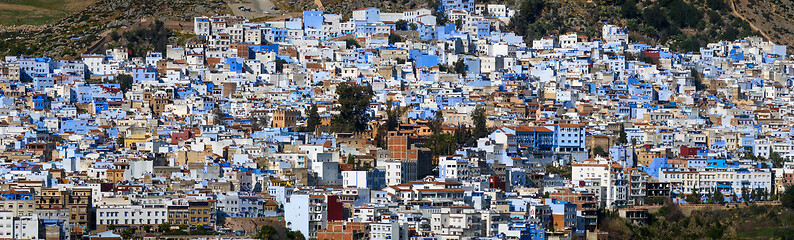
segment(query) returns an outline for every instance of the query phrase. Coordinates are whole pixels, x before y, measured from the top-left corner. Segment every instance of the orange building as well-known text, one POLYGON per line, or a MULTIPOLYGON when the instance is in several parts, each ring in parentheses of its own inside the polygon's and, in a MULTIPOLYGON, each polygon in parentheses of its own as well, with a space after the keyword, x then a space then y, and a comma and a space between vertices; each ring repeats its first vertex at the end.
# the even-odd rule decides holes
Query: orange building
POLYGON ((407 134, 396 131, 390 131, 388 134, 388 147, 390 154, 391 159, 408 160, 412 160, 417 158, 417 150, 409 149, 410 146, 418 142, 418 138, 413 136, 408 136, 407 134))
POLYGON ((417 177, 422 178, 431 174, 432 172, 433 159, 431 150, 422 146, 417 136, 415 136, 413 131, 408 132, 400 131, 390 131, 388 134, 388 149, 390 153, 390 159, 395 160, 399 160, 416 161, 417 167, 417 177))
POLYGON ((278 110, 273 112, 273 119, 272 123, 273 127, 292 127, 296 126, 298 116, 300 115, 298 111, 292 110, 278 110))
POLYGON ((322 240, 360 240, 367 239, 369 235, 369 223, 354 222, 336 221, 329 221, 327 224, 326 229, 318 230, 317 235, 317 239, 322 240))
MULTIPOLYGON (((577 209, 585 219, 586 228, 591 230, 595 229, 597 222, 598 198, 595 193, 580 191, 575 191, 569 188, 563 188, 565 189, 560 189, 556 192, 550 194, 550 198, 562 201, 566 201, 577 205, 577 209)), ((559 226, 564 226, 564 215, 559 215, 559 226)), ((556 224, 558 220, 558 216, 552 216, 556 224)))

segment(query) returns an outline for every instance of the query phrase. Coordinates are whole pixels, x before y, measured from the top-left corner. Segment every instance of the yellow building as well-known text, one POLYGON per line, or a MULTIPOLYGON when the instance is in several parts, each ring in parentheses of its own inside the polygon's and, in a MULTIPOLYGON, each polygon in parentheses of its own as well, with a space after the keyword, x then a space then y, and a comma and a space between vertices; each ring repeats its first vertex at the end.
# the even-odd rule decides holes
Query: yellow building
POLYGON ((146 142, 149 137, 150 137, 149 134, 135 134, 124 139, 124 147, 129 147, 133 144, 142 142, 146 142))

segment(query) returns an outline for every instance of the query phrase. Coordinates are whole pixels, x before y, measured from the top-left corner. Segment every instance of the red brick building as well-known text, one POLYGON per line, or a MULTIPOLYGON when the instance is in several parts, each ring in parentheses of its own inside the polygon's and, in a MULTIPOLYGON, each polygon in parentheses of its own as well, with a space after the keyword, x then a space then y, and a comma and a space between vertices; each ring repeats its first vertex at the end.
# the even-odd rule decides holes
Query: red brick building
POLYGON ((369 235, 369 223, 354 222, 336 221, 329 221, 327 224, 326 229, 318 230, 317 235, 317 239, 322 240, 360 240, 367 239, 369 235))

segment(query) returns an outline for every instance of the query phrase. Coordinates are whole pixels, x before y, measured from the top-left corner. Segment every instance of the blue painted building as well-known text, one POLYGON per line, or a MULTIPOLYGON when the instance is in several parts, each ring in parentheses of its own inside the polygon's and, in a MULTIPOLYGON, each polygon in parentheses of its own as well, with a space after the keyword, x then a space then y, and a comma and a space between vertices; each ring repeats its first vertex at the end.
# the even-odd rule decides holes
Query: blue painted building
POLYGON ((438 66, 438 56, 432 55, 421 55, 416 58, 416 67, 419 68, 424 68, 422 67, 428 68, 436 66, 438 66))
POLYGON ((314 28, 315 29, 322 29, 322 24, 324 19, 323 15, 323 11, 319 11, 313 10, 315 11, 304 11, 303 14, 303 21, 304 29, 314 28))

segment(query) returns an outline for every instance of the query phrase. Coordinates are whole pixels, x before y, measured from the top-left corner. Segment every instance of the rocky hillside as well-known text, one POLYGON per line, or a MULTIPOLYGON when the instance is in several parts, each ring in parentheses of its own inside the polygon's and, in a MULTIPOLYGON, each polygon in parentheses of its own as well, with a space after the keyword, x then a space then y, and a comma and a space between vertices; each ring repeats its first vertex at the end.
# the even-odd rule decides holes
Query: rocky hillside
MULTIPOLYGON (((593 37, 600 37, 600 27, 605 23, 620 25, 630 30, 632 39, 650 44, 663 44, 680 51, 696 51, 707 43, 722 40, 732 40, 752 36, 762 36, 776 43, 794 46, 794 5, 791 1, 779 0, 661 0, 655 1, 633 0, 598 0, 594 1, 574 0, 478 0, 477 3, 502 3, 521 11, 507 28, 524 36, 529 40, 554 34, 559 34, 573 31, 593 37)), ((319 8, 317 4, 322 4, 326 12, 348 14, 354 9, 371 6, 380 8, 385 12, 394 12, 413 8, 438 6, 439 0, 392 0, 376 1, 354 0, 273 0, 277 5, 295 11, 319 8)))
POLYGON ((5 28, 0 33, 0 55, 19 55, 48 56, 60 58, 77 57, 103 37, 115 31, 143 21, 191 21, 194 16, 211 15, 221 11, 228 11, 226 4, 221 0, 100 0, 83 10, 62 19, 52 24, 37 28, 5 28))
MULTIPOLYGON (((794 15, 794 2, 781 0, 663 0, 653 1, 631 0, 604 0, 594 1, 572 0, 478 0, 477 2, 503 3, 520 11, 507 28, 520 34, 529 40, 545 36, 573 31, 593 37, 600 37, 600 27, 605 23, 620 25, 630 30, 632 39, 650 44, 663 44, 680 51, 695 51, 706 43, 722 40, 732 40, 755 35, 762 36, 776 43, 794 46, 794 25, 791 20, 794 15)), ((0 55, 25 55, 63 57, 75 57, 88 50, 100 49, 107 44, 103 38, 115 31, 138 24, 143 20, 150 21, 159 20, 164 22, 189 21, 195 16, 231 12, 224 0, 99 0, 85 9, 46 26, 0 27, 0 55)), ((440 4, 440 0, 391 0, 377 1, 355 0, 271 0, 274 4, 283 10, 298 11, 321 8, 327 12, 342 14, 349 17, 351 10, 364 7, 379 7, 385 12, 395 12, 419 7, 434 8, 440 4)))
POLYGON ((735 9, 734 14, 738 17, 745 19, 764 36, 776 43, 786 45, 790 47, 794 47, 794 17, 794 2, 785 0, 727 0, 731 5, 732 9, 735 9))
POLYGON ((511 22, 509 29, 514 30, 529 39, 572 31, 585 34, 591 37, 600 37, 600 26, 606 23, 624 26, 630 31, 630 36, 633 40, 650 44, 663 44, 679 51, 696 51, 707 43, 722 40, 732 40, 760 34, 746 21, 734 15, 726 0, 671 0, 651 1, 619 0, 592 2, 573 0, 524 0, 517 6, 521 13, 511 22))

